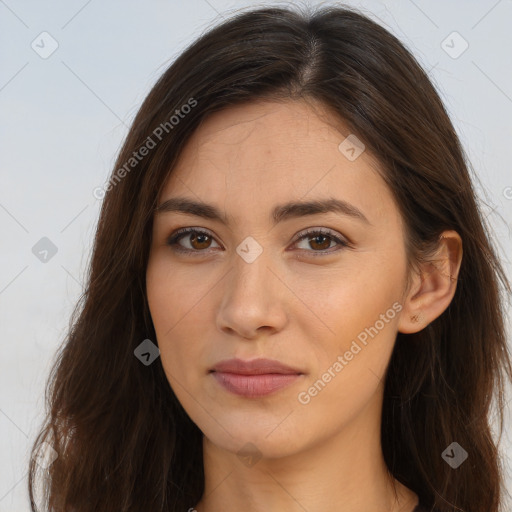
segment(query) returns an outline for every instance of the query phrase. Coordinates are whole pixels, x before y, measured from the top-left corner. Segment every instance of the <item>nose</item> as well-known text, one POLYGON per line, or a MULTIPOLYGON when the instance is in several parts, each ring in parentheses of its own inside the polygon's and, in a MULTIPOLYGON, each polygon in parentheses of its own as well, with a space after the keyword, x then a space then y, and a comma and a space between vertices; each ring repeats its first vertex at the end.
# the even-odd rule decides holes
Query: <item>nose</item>
POLYGON ((249 263, 237 255, 234 259, 233 267, 225 277, 222 291, 223 295, 217 314, 217 326, 222 332, 248 339, 253 340, 264 334, 269 335, 281 331, 287 323, 287 317, 285 305, 286 298, 290 296, 290 291, 283 282, 283 278, 272 263, 271 259, 264 250, 255 260, 249 263))

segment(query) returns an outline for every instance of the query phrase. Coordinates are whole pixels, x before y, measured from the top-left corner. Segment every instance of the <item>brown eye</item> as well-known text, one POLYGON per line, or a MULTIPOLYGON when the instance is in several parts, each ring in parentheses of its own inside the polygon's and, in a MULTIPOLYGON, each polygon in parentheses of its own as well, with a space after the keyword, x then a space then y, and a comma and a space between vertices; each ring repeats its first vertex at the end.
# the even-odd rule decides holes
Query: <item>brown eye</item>
POLYGON ((200 233, 192 233, 190 239, 190 243, 194 249, 199 249, 197 250, 208 248, 211 242, 211 236, 200 233))
POLYGON ((307 241, 309 248, 314 250, 302 248, 316 256, 317 255, 319 256, 335 252, 341 249, 331 251, 327 250, 331 248, 331 243, 334 242, 338 245, 344 247, 350 247, 350 244, 346 241, 329 231, 315 229, 311 229, 304 234, 300 235, 295 243, 298 243, 303 241, 307 241))
MULTIPOLYGON (((176 251, 193 255, 207 254, 209 249, 213 247, 211 243, 217 243, 212 235, 208 232, 200 229, 188 228, 183 228, 174 233, 168 240, 167 244, 171 246, 176 251), (182 240, 188 244, 180 243, 182 240)), ((297 238, 294 245, 307 240, 308 247, 301 249, 315 256, 320 256, 336 252, 341 249, 330 250, 333 242, 339 246, 344 247, 350 247, 349 243, 332 232, 319 229, 311 229, 297 238)), ((218 244, 216 248, 221 248, 218 244)))
POLYGON ((194 252, 206 252, 205 250, 210 248, 214 239, 211 234, 205 231, 197 229, 182 229, 175 233, 168 239, 167 244, 173 247, 177 251, 193 253, 194 252), (180 243, 179 243, 182 239, 188 242, 188 247, 180 243))
POLYGON ((314 237, 313 237, 311 241, 309 242, 311 247, 314 248, 321 250, 325 250, 329 248, 331 241, 330 237, 323 235, 318 235, 314 237), (322 242, 318 240, 323 240, 323 242, 322 242), (316 247, 314 246, 317 245, 316 247))

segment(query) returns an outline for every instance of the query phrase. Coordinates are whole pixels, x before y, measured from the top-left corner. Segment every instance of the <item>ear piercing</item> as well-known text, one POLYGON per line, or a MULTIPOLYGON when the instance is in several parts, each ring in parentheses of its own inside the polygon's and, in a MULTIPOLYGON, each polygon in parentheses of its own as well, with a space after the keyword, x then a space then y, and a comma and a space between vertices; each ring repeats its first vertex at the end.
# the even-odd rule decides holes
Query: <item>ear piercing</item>
POLYGON ((414 315, 410 317, 412 322, 423 322, 424 320, 423 313, 421 312, 419 313, 414 315))

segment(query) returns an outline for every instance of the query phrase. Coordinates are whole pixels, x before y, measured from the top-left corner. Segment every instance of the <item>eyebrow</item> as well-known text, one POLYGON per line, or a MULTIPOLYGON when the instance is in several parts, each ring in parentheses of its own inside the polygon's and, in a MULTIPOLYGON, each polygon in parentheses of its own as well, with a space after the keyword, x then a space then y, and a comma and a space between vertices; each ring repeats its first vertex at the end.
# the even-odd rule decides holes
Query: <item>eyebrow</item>
MULTIPOLYGON (((304 202, 290 202, 274 207, 271 214, 274 225, 285 220, 305 216, 332 212, 348 216, 359 220, 371 226, 372 225, 363 213, 363 212, 353 205, 343 200, 331 198, 328 199, 316 200, 304 202)), ((174 197, 166 200, 154 210, 156 214, 160 214, 170 212, 175 212, 187 214, 218 221, 229 226, 233 218, 224 214, 216 206, 184 197, 174 197)))

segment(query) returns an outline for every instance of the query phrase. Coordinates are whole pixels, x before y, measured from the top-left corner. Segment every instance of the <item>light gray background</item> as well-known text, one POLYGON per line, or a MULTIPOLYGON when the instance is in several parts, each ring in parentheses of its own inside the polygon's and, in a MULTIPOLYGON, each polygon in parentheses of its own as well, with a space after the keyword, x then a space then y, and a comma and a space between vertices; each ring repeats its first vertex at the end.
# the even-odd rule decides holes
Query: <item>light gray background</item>
MULTIPOLYGON (((0 512, 29 510, 26 483, 29 448, 40 425, 44 408, 44 387, 52 359, 65 335, 70 314, 82 291, 83 273, 91 253, 92 240, 101 202, 93 197, 93 189, 106 183, 122 141, 143 98, 170 62, 195 38, 234 9, 254 5, 274 5, 279 2, 260 2, 216 0, 165 1, 75 0, 70 1, 0 0, 0 76, 1 148, 0 225, 2 236, 0 256, 0 512), (31 250, 42 237, 48 237, 59 251, 44 264, 31 250), (59 44, 54 53, 44 59, 31 47, 32 43, 41 52, 51 49, 51 38, 39 34, 46 31, 59 44)), ((511 254, 512 176, 510 171, 512 131, 511 0, 445 1, 407 0, 351 2, 394 33, 413 51, 438 88, 483 186, 476 185, 485 204, 483 209, 497 235, 509 276, 512 264, 504 255, 511 254), (455 31, 469 44, 466 51, 456 58, 465 43, 457 36, 447 37, 455 31), (452 56, 444 50, 450 44, 452 56)), ((508 488, 512 489, 511 464, 512 444, 505 434, 501 446, 506 457, 508 488)), ((508 415, 506 429, 512 424, 508 415)))

